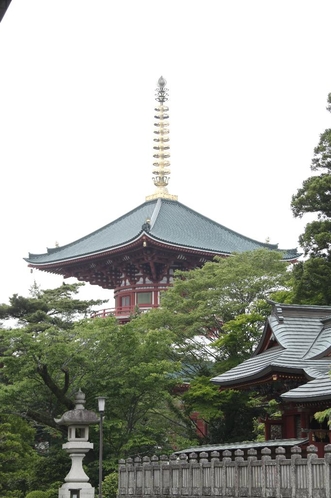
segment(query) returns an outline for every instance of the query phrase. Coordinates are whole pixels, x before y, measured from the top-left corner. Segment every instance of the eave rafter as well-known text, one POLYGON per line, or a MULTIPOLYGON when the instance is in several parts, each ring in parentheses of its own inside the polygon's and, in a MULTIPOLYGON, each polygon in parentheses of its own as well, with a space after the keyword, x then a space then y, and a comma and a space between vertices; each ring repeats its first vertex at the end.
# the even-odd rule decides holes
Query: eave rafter
POLYGON ((76 260, 64 261, 59 264, 54 263, 41 266, 32 264, 28 266, 63 276, 65 278, 76 277, 79 281, 83 281, 109 289, 113 289, 121 286, 123 279, 127 279, 132 285, 136 283, 140 275, 156 283, 168 276, 170 269, 189 270, 201 266, 207 261, 213 261, 214 255, 200 250, 195 250, 190 248, 171 246, 163 242, 150 238, 145 233, 141 237, 126 247, 117 248, 101 254, 93 254, 76 260))
POLYGON ((289 373, 281 372, 274 372, 266 375, 262 377, 248 380, 242 383, 237 383, 233 385, 224 386, 220 387, 220 391, 228 389, 245 390, 249 390, 254 389, 255 391, 257 386, 261 386, 259 391, 262 395, 264 390, 269 392, 271 390, 276 391, 280 390, 280 391, 284 392, 290 388, 297 387, 299 385, 306 382, 306 377, 302 374, 289 373), (294 384, 290 387, 289 384, 294 384))

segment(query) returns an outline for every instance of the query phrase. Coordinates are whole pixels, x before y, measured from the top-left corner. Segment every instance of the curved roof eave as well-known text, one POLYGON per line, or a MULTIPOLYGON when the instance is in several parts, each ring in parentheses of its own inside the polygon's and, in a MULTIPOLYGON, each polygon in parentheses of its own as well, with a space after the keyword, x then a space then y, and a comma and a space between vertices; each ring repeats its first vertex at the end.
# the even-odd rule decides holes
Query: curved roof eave
POLYGON ((228 388, 238 385, 242 386, 251 384, 252 382, 256 383, 256 381, 262 380, 269 374, 274 374, 285 373, 287 374, 307 376, 304 368, 291 367, 269 364, 269 365, 257 372, 251 375, 245 375, 241 377, 238 376, 234 379, 227 381, 226 380, 218 381, 218 377, 212 378, 211 381, 212 382, 221 386, 221 387, 228 388))
POLYGON ((304 384, 281 395, 282 398, 287 401, 300 402, 305 402, 326 401, 331 399, 331 379, 329 374, 324 374, 324 376, 314 379, 304 384))
POLYGON ((69 244, 57 249, 58 248, 49 249, 47 253, 39 254, 35 254, 29 253, 29 258, 23 258, 29 265, 31 267, 45 267, 68 263, 78 262, 83 260, 87 260, 96 256, 108 255, 119 252, 121 250, 130 246, 134 246, 138 245, 139 241, 152 241, 164 247, 185 251, 193 251, 200 255, 213 256, 230 256, 231 253, 224 251, 216 251, 205 248, 201 248, 192 246, 176 244, 154 236, 152 236, 147 232, 141 231, 138 236, 124 243, 114 246, 109 247, 99 251, 91 251, 90 253, 86 253, 79 256, 68 257, 60 259, 50 259, 47 261, 39 262, 32 259, 40 257, 48 257, 57 253, 71 245, 69 244))
POLYGON ((268 364, 268 366, 255 373, 251 375, 236 376, 236 378, 232 378, 228 380, 219 380, 219 376, 212 378, 211 381, 213 383, 219 385, 224 388, 230 388, 237 385, 241 385, 242 386, 246 384, 250 384, 252 381, 256 381, 263 378, 272 373, 272 366, 268 364))
POLYGON ((244 384, 265 377, 267 374, 272 373, 274 367, 273 363, 284 351, 282 347, 278 346, 268 350, 258 356, 254 356, 224 373, 211 379, 211 382, 223 386, 238 385, 242 380, 244 384))
POLYGON ((69 262, 73 262, 80 261, 85 259, 89 259, 95 256, 107 255, 113 252, 116 252, 121 249, 128 246, 133 245, 139 241, 143 232, 141 232, 136 238, 129 240, 125 243, 103 249, 99 251, 93 251, 77 256, 67 257, 60 259, 55 259, 43 262, 33 261, 33 258, 42 257, 47 257, 55 254, 66 248, 71 246, 74 243, 62 246, 56 250, 57 248, 52 249, 48 249, 47 253, 40 254, 36 254, 30 253, 28 258, 22 258, 29 263, 29 266, 45 266, 57 264, 63 264, 69 262))

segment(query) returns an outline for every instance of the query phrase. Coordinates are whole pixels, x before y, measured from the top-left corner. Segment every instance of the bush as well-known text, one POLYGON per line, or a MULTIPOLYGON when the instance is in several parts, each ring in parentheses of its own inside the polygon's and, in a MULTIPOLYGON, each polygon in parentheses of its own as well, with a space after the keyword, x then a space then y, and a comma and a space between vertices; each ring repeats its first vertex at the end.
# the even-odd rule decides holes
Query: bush
POLYGON ((26 496, 26 498, 48 498, 49 494, 47 492, 43 491, 30 491, 26 496))
POLYGON ((102 484, 102 493, 104 497, 105 498, 116 498, 117 493, 118 489, 118 476, 117 472, 113 472, 105 477, 102 484))

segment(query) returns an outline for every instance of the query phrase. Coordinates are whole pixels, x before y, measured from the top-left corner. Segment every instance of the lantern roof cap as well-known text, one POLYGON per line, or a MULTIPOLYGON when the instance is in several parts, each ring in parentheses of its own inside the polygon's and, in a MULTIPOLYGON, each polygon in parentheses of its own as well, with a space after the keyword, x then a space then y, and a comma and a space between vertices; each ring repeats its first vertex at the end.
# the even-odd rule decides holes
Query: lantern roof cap
POLYGON ((86 402, 85 399, 85 394, 79 389, 75 396, 75 409, 66 412, 58 419, 54 419, 58 425, 68 425, 66 426, 75 425, 90 425, 95 424, 99 422, 99 418, 94 411, 86 410, 84 406, 86 402))

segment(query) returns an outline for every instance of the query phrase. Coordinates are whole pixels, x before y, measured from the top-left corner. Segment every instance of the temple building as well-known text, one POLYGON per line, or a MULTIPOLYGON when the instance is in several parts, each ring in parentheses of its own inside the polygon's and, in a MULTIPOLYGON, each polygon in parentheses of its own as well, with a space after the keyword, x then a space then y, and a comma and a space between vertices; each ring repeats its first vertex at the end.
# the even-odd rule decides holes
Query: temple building
POLYGON ((316 445, 321 456, 325 445, 331 442, 331 430, 326 421, 321 425, 313 416, 318 411, 323 411, 331 406, 331 306, 289 305, 273 303, 272 312, 265 325, 262 337, 253 356, 234 368, 211 380, 222 389, 244 389, 253 391, 267 400, 274 399, 278 401, 281 417, 265 419, 265 438, 268 442, 272 440, 284 441, 294 441, 304 448, 311 444, 316 445))
MULTIPOLYGON (((160 293, 171 285, 175 270, 188 270, 202 266, 216 256, 227 257, 232 253, 254 250, 260 248, 278 249, 277 245, 259 242, 236 232, 204 216, 179 202, 177 196, 170 194, 168 188, 170 173, 169 108, 165 104, 168 99, 168 92, 165 79, 160 77, 156 91, 153 178, 155 192, 147 196, 144 203, 98 230, 67 245, 49 249, 43 254, 30 254, 26 260, 31 268, 55 274, 61 275, 65 278, 74 277, 79 280, 108 289, 114 289, 115 309, 110 311, 124 324, 136 309, 145 310, 160 306, 160 293)), ((294 262, 298 256, 296 249, 280 250, 285 261, 294 262)))

